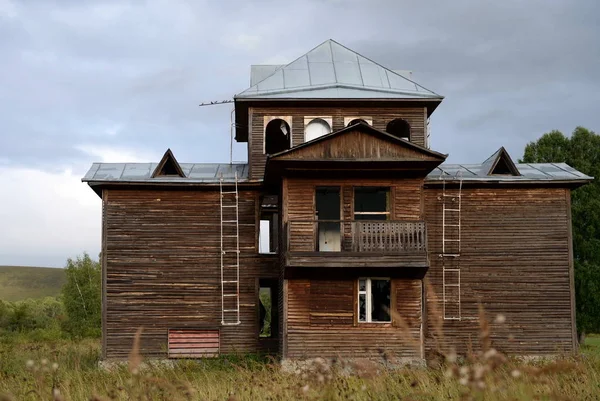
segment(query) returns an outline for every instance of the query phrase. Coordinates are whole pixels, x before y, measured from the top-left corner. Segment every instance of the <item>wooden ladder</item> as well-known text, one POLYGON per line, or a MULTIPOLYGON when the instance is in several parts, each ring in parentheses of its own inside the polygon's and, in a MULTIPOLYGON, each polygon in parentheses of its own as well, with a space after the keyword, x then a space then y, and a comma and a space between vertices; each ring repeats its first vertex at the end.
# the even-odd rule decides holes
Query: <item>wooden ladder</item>
POLYGON ((221 251, 221 299, 222 303, 221 314, 222 315, 221 324, 225 326, 236 325, 240 324, 239 282, 240 278, 239 272, 240 260, 239 237, 239 219, 238 178, 236 170, 235 177, 235 183, 234 190, 224 190, 223 177, 220 178, 220 193, 221 239, 220 243, 221 251))
POLYGON ((460 266, 461 244, 461 217, 462 195, 462 175, 459 170, 451 180, 458 181, 458 190, 448 191, 446 185, 446 177, 439 176, 443 181, 443 188, 441 197, 442 205, 442 253, 439 255, 442 261, 443 289, 443 318, 446 320, 461 320, 461 273, 460 266))

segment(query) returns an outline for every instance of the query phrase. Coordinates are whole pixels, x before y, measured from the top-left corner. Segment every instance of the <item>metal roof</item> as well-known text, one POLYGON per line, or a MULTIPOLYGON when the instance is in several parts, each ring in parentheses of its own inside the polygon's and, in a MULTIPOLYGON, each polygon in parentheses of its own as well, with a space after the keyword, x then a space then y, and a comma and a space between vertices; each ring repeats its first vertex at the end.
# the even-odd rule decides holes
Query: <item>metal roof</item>
MULTIPOLYGON (((94 163, 82 180, 86 182, 121 182, 144 183, 218 183, 222 175, 225 182, 233 182, 237 170, 239 182, 248 181, 248 164, 204 163, 180 163, 181 167, 187 177, 165 176, 150 178, 158 163, 94 163)), ((521 176, 501 175, 486 176, 481 174, 481 170, 486 167, 482 164, 441 164, 425 177, 428 182, 433 182, 441 179, 452 180, 460 177, 463 181, 525 182, 532 181, 540 182, 547 181, 590 181, 594 179, 576 170, 565 163, 547 163, 529 164, 522 163, 516 164, 521 176)))
POLYGON ((251 65, 250 85, 251 87, 262 81, 270 76, 277 70, 286 66, 284 65, 251 65))
POLYGON ((423 98, 442 99, 440 95, 423 87, 405 76, 384 67, 330 39, 285 66, 252 66, 251 87, 237 95, 236 98, 317 98, 321 99, 330 98, 393 98, 412 99, 423 98), (265 76, 270 70, 271 74, 265 76))
POLYGON ((506 175, 487 175, 487 171, 483 171, 486 167, 485 162, 481 164, 442 164, 435 169, 426 177, 427 181, 434 181, 442 179, 450 180, 459 178, 465 181, 487 181, 510 182, 543 181, 591 181, 593 178, 586 175, 569 166, 565 163, 539 163, 533 164, 521 163, 515 164, 521 175, 520 176, 506 175))
POLYGON ((181 163, 180 165, 186 177, 172 176, 161 176, 153 178, 151 177, 158 163, 94 163, 90 169, 82 179, 83 182, 121 182, 154 183, 164 182, 171 183, 218 183, 222 177, 224 181, 231 182, 235 180, 235 174, 237 171, 238 181, 248 181, 248 164, 236 163, 237 164, 219 163, 181 163))

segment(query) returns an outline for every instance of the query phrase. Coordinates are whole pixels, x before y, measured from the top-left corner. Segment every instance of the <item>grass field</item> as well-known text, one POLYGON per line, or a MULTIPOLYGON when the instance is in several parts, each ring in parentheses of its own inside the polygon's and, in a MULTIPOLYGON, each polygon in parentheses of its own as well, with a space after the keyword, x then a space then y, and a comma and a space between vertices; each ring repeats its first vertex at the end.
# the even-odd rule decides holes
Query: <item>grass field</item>
POLYGON ((13 302, 31 298, 43 298, 49 296, 57 296, 66 280, 65 270, 60 268, 29 267, 23 266, 0 266, 0 300, 9 301, 13 302))
POLYGON ((568 357, 552 362, 524 365, 509 360, 487 372, 476 362, 454 367, 456 372, 471 371, 473 376, 482 369, 483 379, 474 387, 472 382, 464 383, 462 373, 450 376, 446 369, 406 368, 394 371, 380 371, 372 365, 359 366, 355 375, 343 374, 327 366, 320 365, 311 373, 302 375, 281 373, 276 363, 248 358, 241 358, 195 361, 181 361, 173 367, 137 367, 137 356, 131 357, 132 369, 122 365, 110 371, 98 369, 99 341, 93 340, 74 342, 33 343, 17 342, 0 344, 0 400, 265 400, 490 400, 596 400, 600 398, 600 348, 597 337, 591 337, 580 356, 568 357))

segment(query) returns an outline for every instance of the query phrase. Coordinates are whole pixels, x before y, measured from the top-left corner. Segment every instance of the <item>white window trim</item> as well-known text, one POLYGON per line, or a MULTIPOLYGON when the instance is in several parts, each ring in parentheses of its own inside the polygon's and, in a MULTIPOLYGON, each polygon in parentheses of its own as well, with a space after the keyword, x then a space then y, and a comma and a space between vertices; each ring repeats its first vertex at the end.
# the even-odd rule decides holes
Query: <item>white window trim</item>
POLYGON ((392 323, 392 315, 390 310, 390 321, 372 321, 372 317, 371 313, 372 309, 372 303, 371 280, 386 280, 390 282, 390 309, 392 309, 391 298, 392 300, 392 283, 390 277, 360 277, 358 280, 358 294, 359 298, 357 304, 357 309, 358 323, 367 323, 384 324, 388 324, 392 323), (365 304, 366 312, 365 316, 366 320, 361 322, 360 317, 360 295, 365 294, 365 304), (360 290, 360 281, 365 279, 365 290, 363 291, 360 290))
POLYGON ((344 117, 344 127, 348 127, 349 123, 353 120, 357 119, 361 119, 367 122, 368 125, 372 126, 373 124, 372 117, 358 116, 353 116, 349 117, 344 117))
POLYGON ((331 132, 333 132, 333 120, 331 116, 305 116, 304 119, 304 142, 307 142, 306 137, 306 127, 307 127, 309 123, 316 119, 320 119, 324 121, 329 125, 331 132))
POLYGON ((292 123, 292 116, 264 116, 263 127, 263 139, 262 148, 263 154, 266 154, 266 128, 269 122, 276 119, 280 119, 286 122, 290 128, 290 134, 289 132, 290 140, 290 150, 293 146, 292 123))

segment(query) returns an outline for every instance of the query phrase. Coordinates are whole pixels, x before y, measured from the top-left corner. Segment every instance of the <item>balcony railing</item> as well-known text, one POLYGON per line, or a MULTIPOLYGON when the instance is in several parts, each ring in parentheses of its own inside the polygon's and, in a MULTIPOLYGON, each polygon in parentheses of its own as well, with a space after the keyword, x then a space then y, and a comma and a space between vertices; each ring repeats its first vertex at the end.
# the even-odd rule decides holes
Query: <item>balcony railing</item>
POLYGON ((426 223, 422 221, 393 221, 385 220, 369 221, 365 220, 349 221, 327 220, 292 220, 287 223, 286 239, 288 252, 344 252, 394 254, 423 253, 427 251, 426 223))

